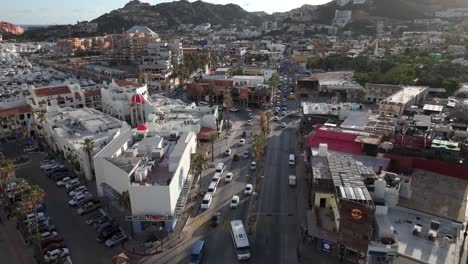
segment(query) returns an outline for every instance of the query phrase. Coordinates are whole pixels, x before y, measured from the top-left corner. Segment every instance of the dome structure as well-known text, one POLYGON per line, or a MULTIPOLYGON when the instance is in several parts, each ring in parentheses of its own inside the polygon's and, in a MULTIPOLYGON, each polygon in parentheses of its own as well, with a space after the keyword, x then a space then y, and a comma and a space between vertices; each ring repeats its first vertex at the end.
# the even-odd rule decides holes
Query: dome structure
POLYGON ((143 123, 139 124, 137 127, 137 131, 141 132, 148 131, 148 129, 149 129, 147 124, 143 123))
POLYGON ((138 105, 143 104, 145 103, 145 99, 143 95, 139 94, 134 94, 131 99, 131 103, 134 104, 138 105))

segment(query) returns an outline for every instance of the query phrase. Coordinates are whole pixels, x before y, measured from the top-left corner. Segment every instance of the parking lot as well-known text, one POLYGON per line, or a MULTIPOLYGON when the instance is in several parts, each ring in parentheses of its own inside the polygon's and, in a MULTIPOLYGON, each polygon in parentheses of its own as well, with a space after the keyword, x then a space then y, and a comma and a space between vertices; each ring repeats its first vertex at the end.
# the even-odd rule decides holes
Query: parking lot
MULTIPOLYGON (((40 168, 40 163, 46 155, 42 153, 29 153, 31 161, 23 165, 17 167, 16 176, 26 179, 32 184, 39 185, 46 193, 46 214, 50 219, 53 225, 55 225, 59 234, 65 239, 66 246, 70 251, 70 255, 73 263, 110 263, 112 257, 121 252, 120 246, 112 248, 107 248, 104 244, 100 244, 96 241, 97 233, 92 226, 87 225, 85 222, 88 216, 79 216, 76 211, 76 208, 69 207, 68 202, 71 198, 66 191, 64 187, 58 187, 55 181, 47 177, 40 168)), ((87 185, 91 193, 96 193, 91 183, 87 185)), ((10 146, 2 146, 3 150, 15 148, 10 146)), ((9 158, 8 153, 3 152, 9 158)))

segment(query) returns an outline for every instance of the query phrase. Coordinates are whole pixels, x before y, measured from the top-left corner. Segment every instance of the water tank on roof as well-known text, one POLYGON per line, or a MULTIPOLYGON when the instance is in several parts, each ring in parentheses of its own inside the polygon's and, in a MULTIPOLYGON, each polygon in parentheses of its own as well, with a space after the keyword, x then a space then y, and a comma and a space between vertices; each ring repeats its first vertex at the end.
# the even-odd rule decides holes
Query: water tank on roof
POLYGON ((322 157, 327 157, 328 155, 328 145, 324 143, 320 143, 319 146, 319 156, 322 157))

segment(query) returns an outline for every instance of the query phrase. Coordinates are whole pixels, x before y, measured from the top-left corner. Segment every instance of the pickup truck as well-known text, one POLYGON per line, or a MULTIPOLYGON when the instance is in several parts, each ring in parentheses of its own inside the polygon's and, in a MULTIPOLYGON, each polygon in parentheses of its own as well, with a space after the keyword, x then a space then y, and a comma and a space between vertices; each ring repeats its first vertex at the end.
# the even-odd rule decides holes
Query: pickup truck
POLYGON ((289 186, 294 186, 292 187, 296 186, 296 176, 294 175, 289 175, 289 186))

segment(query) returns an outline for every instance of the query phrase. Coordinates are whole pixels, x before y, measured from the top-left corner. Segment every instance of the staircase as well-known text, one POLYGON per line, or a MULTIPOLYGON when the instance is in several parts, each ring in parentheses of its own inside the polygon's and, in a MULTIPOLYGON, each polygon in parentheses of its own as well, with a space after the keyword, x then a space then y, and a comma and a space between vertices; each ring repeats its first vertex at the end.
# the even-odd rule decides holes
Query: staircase
POLYGON ((192 174, 189 174, 185 182, 178 199, 176 205, 176 207, 174 213, 174 217, 175 219, 179 219, 183 212, 188 198, 192 182, 193 176, 192 174))

